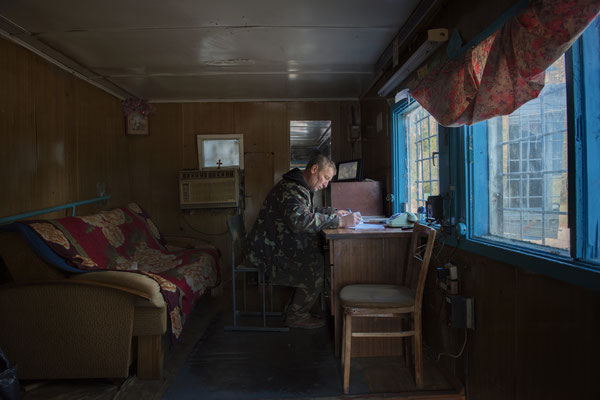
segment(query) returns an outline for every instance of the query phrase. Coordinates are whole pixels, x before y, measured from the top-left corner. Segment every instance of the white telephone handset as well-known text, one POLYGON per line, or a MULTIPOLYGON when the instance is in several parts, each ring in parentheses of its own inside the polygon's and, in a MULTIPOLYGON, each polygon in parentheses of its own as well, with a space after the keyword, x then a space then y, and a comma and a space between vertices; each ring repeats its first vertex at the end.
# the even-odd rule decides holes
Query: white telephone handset
POLYGON ((415 213, 407 212, 404 213, 400 213, 392 215, 389 219, 388 226, 395 227, 409 227, 419 220, 415 213))

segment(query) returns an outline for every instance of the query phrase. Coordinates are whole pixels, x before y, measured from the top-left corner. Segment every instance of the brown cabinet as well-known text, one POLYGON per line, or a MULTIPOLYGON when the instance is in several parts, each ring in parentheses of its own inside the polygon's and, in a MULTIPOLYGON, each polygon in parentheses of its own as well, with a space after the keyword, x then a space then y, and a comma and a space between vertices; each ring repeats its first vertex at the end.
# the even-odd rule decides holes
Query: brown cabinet
POLYGON ((364 216, 383 216, 384 212, 382 192, 382 187, 380 182, 374 181, 364 181, 362 182, 334 182, 330 184, 330 196, 331 206, 340 209, 348 209, 360 212, 364 216))

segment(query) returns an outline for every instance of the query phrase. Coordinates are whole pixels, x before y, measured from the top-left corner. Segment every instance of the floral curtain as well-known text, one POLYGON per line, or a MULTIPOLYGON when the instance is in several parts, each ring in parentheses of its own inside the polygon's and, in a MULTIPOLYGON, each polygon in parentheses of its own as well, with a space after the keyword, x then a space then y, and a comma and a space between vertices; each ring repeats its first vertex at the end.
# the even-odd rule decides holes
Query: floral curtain
POLYGON ((496 116, 509 114, 531 99, 536 98, 544 86, 545 70, 565 52, 600 12, 600 0, 532 0, 529 5, 508 21, 498 30, 456 60, 447 59, 432 70, 411 88, 411 95, 443 126, 470 125, 496 116))

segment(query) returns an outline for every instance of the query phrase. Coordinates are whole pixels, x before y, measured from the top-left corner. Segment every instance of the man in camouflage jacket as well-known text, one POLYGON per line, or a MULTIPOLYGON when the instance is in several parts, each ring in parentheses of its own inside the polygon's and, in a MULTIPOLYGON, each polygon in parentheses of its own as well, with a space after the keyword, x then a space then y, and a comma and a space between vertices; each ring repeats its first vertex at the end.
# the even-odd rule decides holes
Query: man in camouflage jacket
POLYGON ((283 179, 273 187, 262 205, 257 219, 248 237, 247 244, 247 257, 249 262, 265 271, 274 284, 296 287, 286 310, 286 326, 304 328, 316 328, 324 325, 324 321, 310 316, 310 309, 323 289, 324 262, 319 243, 319 233, 322 229, 355 226, 360 220, 360 214, 328 207, 315 209, 313 202, 314 192, 325 188, 336 172, 335 164, 325 156, 317 155, 309 161, 304 171, 295 168, 283 175, 283 179))

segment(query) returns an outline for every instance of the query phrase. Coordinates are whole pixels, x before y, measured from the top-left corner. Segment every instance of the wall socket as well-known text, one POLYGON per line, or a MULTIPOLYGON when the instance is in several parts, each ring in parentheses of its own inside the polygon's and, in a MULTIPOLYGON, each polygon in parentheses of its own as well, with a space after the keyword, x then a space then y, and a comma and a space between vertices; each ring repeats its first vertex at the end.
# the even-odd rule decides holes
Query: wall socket
POLYGON ((470 297, 455 295, 446 295, 446 301, 448 305, 449 326, 453 328, 458 328, 475 329, 474 319, 475 315, 474 310, 474 299, 470 297))
POLYGON ((449 273, 449 274, 448 278, 452 280, 457 280, 458 278, 458 274, 457 267, 454 265, 450 263, 447 263, 443 266, 448 269, 449 273))

